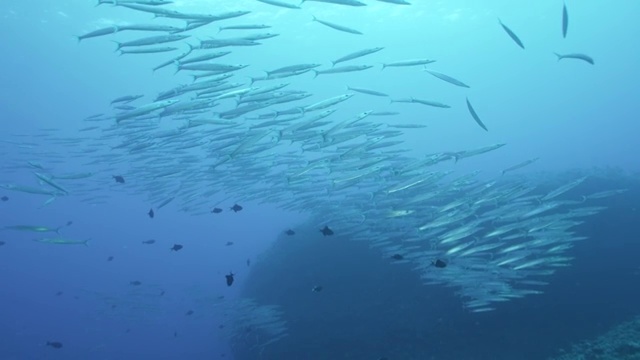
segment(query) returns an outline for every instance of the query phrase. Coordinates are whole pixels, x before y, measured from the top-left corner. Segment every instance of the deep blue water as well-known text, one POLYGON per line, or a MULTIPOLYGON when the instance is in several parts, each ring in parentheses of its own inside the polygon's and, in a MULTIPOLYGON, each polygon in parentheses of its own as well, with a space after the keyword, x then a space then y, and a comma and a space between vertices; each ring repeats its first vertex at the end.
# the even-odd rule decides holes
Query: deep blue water
MULTIPOLYGON (((311 103, 345 93, 345 85, 387 92, 393 99, 412 97, 436 100, 452 105, 450 109, 429 108, 414 104, 389 104, 388 100, 359 94, 339 109, 343 118, 367 110, 401 112, 397 118, 376 118, 381 123, 423 123, 427 129, 407 129, 402 138, 408 156, 468 150, 505 142, 504 149, 436 167, 460 175, 480 169, 479 179, 490 179, 507 167, 537 156, 541 159, 520 171, 527 180, 548 189, 557 188, 570 170, 597 174, 575 191, 575 196, 625 187, 625 194, 597 201, 609 209, 586 219, 575 231, 589 238, 568 251, 575 260, 546 279, 545 293, 500 303, 495 311, 472 315, 463 308, 453 288, 423 285, 408 265, 393 265, 362 243, 313 244, 322 240, 310 218, 326 216, 302 209, 287 212, 281 205, 299 202, 296 197, 272 200, 265 189, 273 185, 253 173, 227 172, 207 186, 194 181, 205 173, 210 159, 202 157, 202 167, 173 162, 170 152, 148 163, 137 153, 112 160, 118 141, 103 138, 115 121, 90 122, 82 120, 96 113, 114 114, 108 103, 121 95, 145 94, 144 105, 160 92, 191 81, 187 74, 174 75, 173 65, 153 73, 149 69, 185 50, 183 42, 173 54, 116 55, 112 40, 127 41, 144 36, 130 32, 77 41, 73 36, 120 23, 184 24, 180 21, 161 19, 120 7, 75 0, 62 2, 10 0, 0 4, 0 82, 0 184, 16 184, 47 189, 32 173, 63 174, 94 172, 89 178, 67 182, 70 192, 45 205, 49 196, 0 189, 0 227, 19 225, 61 226, 64 237, 89 241, 87 246, 45 244, 31 241, 44 235, 3 229, 0 238, 0 359, 220 359, 251 359, 257 356, 221 334, 220 324, 233 323, 226 306, 247 297, 282 307, 291 335, 265 349, 264 359, 350 359, 404 358, 412 351, 433 359, 544 359, 578 341, 591 338, 638 314, 640 270, 637 228, 640 196, 636 108, 638 94, 640 50, 635 45, 640 5, 630 2, 567 1, 571 22, 566 40, 561 37, 561 1, 517 5, 505 0, 428 2, 413 0, 411 7, 366 0, 367 7, 350 7, 308 1, 298 10, 283 9, 255 1, 177 1, 167 8, 194 13, 219 13, 235 10, 251 10, 248 16, 221 21, 219 25, 266 23, 279 35, 258 46, 238 47, 221 62, 250 64, 231 78, 248 86, 248 78, 280 66, 317 62, 327 69, 331 60, 362 48, 385 46, 385 50, 352 63, 376 65, 368 71, 317 77, 309 73, 286 79, 292 89, 312 92, 311 103), (429 75, 417 67, 379 70, 380 63, 417 58, 436 59, 430 68, 463 80, 471 89, 455 87, 429 75), (164 162, 185 170, 179 175, 182 182, 149 180, 164 162), (338 32, 311 21, 311 15, 363 31, 361 36, 338 32), (185 206, 190 185, 205 203, 204 214, 185 206), (558 62, 552 52, 589 54, 596 64, 567 59, 558 62), (489 129, 487 133, 474 123, 464 104, 467 96, 489 129), (499 26, 498 17, 520 36, 527 49, 521 50, 499 26), (151 220, 145 213, 161 201, 179 194, 151 220), (282 232, 289 228, 304 229, 297 234, 300 244, 288 244, 282 232), (332 282, 317 298, 307 290, 317 281, 332 282), (110 176, 124 174, 127 186, 118 186, 110 176), (234 271, 237 281, 228 288, 224 275, 234 271), (235 189, 239 181, 252 182, 256 188, 235 189), (237 214, 228 209, 237 201, 245 208, 237 214), (45 345, 53 340, 63 343, 61 350, 45 345), (102 129, 86 132, 78 130, 95 124, 102 129), (179 253, 168 250, 175 244, 185 245, 179 253), (224 208, 221 214, 208 213, 213 206, 224 208), (42 164, 44 169, 33 168, 28 161, 42 164), (67 146, 60 139, 79 139, 67 146)), ((216 23, 191 31, 190 43, 217 34, 216 23)), ((180 122, 163 118, 159 130, 175 129, 180 122)), ((232 102, 223 102, 207 114, 230 108, 232 102)))

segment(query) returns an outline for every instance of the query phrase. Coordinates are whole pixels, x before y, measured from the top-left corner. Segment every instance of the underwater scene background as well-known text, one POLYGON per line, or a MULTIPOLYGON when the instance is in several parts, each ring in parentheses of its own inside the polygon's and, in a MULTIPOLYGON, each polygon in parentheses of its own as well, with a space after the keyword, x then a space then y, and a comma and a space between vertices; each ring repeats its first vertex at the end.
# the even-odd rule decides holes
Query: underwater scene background
POLYGON ((7 0, 0 4, 0 80, 0 305, 0 359, 351 359, 355 360, 632 359, 640 358, 640 243, 638 237, 640 181, 637 111, 640 53, 637 44, 639 4, 635 2, 566 1, 562 2, 371 0, 176 0, 24 1, 7 0))

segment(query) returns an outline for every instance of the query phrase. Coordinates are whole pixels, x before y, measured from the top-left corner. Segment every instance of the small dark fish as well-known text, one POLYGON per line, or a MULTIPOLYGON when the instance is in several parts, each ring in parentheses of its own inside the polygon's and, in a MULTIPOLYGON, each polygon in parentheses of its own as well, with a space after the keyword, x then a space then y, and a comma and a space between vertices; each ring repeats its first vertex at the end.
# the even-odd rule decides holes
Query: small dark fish
POLYGON ((321 286, 315 286, 312 288, 312 292, 321 292, 323 289, 323 287, 321 286))
POLYGON ((481 120, 475 111, 467 97, 466 102, 467 106, 469 111, 471 115, 478 125, 486 131, 488 131, 487 127, 485 125, 481 120))
POLYGON ((68 221, 66 224, 66 226, 71 226, 73 223, 73 221, 68 221))
POLYGON ((0 241, 0 246, 2 246, 6 244, 4 241, 0 241))
POLYGON ((150 209, 148 213, 148 215, 150 218, 154 218, 154 216, 155 214, 153 209, 150 209))
POLYGON ((293 229, 287 229, 289 230, 285 231, 285 234, 289 236, 295 235, 295 231, 291 230, 293 229))
POLYGON ((0 199, 1 201, 5 202, 9 200, 10 199, 6 196, 2 196, 0 199))
POLYGON ((211 211, 211 213, 213 213, 217 214, 222 212, 224 210, 220 208, 215 207, 217 208, 213 208, 211 211))
POLYGON ((247 257, 246 263, 247 267, 249 267, 251 263, 250 259, 248 258, 247 257))
POLYGON ((221 295, 217 297, 218 300, 222 300, 226 297, 223 295, 221 295))
POLYGON ((173 247, 170 248, 171 251, 176 251, 176 252, 182 249, 183 247, 183 245, 178 244, 174 244, 173 247))
POLYGON ((562 30, 563 38, 566 38, 568 27, 569 22, 568 13, 567 9, 566 4, 563 4, 562 23, 562 30))
POLYGON ((229 241, 224 245, 226 246, 230 246, 234 244, 233 242, 229 241))
POLYGON ((117 305, 116 304, 112 304, 111 307, 111 309, 116 309, 117 307, 117 305))
POLYGON ((500 19, 498 19, 500 24, 501 25, 503 29, 517 45, 523 49, 525 49, 525 48, 522 42, 516 34, 508 27, 502 23, 500 19))
POLYGON ((116 176, 111 176, 115 179, 116 183, 120 183, 124 184, 125 182, 125 181, 124 177, 119 175, 114 175, 116 176))
POLYGON ((226 326, 224 324, 220 324, 218 327, 220 329, 222 329, 226 326))
POLYGON ((319 230, 323 235, 324 236, 330 236, 334 235, 334 233, 326 224, 324 228, 319 230))
POLYGON ((55 295, 58 296, 60 296, 64 293, 62 291, 58 291, 55 295))
POLYGON ((432 262, 432 263, 435 267, 440 268, 444 268, 448 265, 447 264, 445 261, 438 259, 432 262))
POLYGON ((403 255, 399 254, 395 254, 391 256, 392 259, 397 260, 402 260, 404 259, 403 255))
POLYGON ((237 204, 234 204, 230 209, 235 212, 237 213, 239 211, 243 210, 243 207, 237 204))
POLYGON ((130 285, 137 286, 141 285, 142 284, 141 282, 136 280, 137 281, 130 281, 130 285))
POLYGON ((148 240, 142 241, 143 244, 154 244, 156 241, 153 239, 148 240))
POLYGON ((46 346, 49 346, 56 349, 59 349, 63 347, 63 344, 61 342, 53 341, 54 342, 47 341, 46 346))
POLYGON ((108 262, 112 261, 114 258, 113 256, 109 256, 107 259, 108 262))
POLYGON ((187 316, 189 316, 193 314, 194 312, 193 310, 189 310, 184 314, 187 316))
POLYGON ((229 275, 225 275, 226 278, 226 282, 227 286, 231 286, 233 284, 234 280, 235 273, 234 275, 231 271, 229 275))
POLYGON ((125 330, 125 333, 130 333, 130 329, 129 328, 125 330))
POLYGON ((166 293, 164 292, 166 291, 162 290, 161 289, 160 296, 162 296, 166 293))
POLYGON ((178 336, 177 331, 174 331, 174 337, 177 337, 178 336))

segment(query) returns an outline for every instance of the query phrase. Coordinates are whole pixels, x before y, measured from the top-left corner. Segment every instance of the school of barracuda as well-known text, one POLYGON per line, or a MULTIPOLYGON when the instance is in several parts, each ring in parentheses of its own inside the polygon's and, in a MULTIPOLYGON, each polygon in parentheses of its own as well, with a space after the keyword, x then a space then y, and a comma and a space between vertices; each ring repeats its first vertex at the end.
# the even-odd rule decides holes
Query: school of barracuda
MULTIPOLYGON (((127 24, 108 26, 77 37, 81 42, 122 32, 152 32, 156 34, 116 44, 121 55, 171 53, 185 47, 186 51, 154 66, 154 72, 166 68, 192 75, 194 81, 169 88, 152 98, 138 94, 124 95, 112 101, 113 113, 94 115, 84 120, 92 125, 79 130, 92 136, 65 139, 43 129, 42 137, 64 148, 67 153, 85 160, 85 173, 54 173, 38 162, 28 162, 43 187, 4 184, 5 189, 50 196, 45 206, 62 196, 79 195, 84 201, 97 204, 106 200, 100 192, 116 168, 127 167, 126 175, 136 180, 127 184, 126 192, 147 194, 156 210, 172 202, 182 211, 196 215, 208 214, 214 202, 229 198, 275 204, 283 209, 309 213, 320 227, 330 225, 338 237, 365 241, 392 262, 410 264, 421 276, 425 284, 441 284, 455 288, 470 312, 494 311, 497 303, 540 293, 546 277, 571 263, 570 249, 583 238, 574 231, 588 217, 605 209, 593 201, 625 192, 625 188, 571 196, 588 177, 575 177, 552 189, 542 190, 532 182, 507 175, 538 160, 531 158, 505 169, 497 179, 481 180, 477 172, 462 175, 434 169, 438 163, 459 161, 500 149, 506 144, 493 144, 474 149, 427 154, 419 158, 408 156, 409 149, 402 148, 404 129, 419 131, 426 126, 420 122, 399 124, 387 120, 399 112, 367 108, 355 113, 343 110, 353 96, 390 97, 378 90, 351 87, 344 93, 320 100, 306 90, 289 88, 286 79, 312 73, 316 76, 371 70, 371 62, 355 65, 343 65, 383 54, 384 47, 362 49, 354 45, 353 52, 307 64, 287 64, 249 79, 235 75, 239 70, 260 65, 250 58, 243 65, 218 62, 238 47, 265 45, 278 34, 267 32, 271 25, 229 22, 251 13, 243 10, 215 14, 187 13, 172 9, 172 1, 100 0, 100 4, 111 4, 135 12, 143 12, 177 24, 127 24), (220 32, 206 39, 194 39, 189 31, 215 24, 220 32), (446 262, 446 267, 434 267, 435 259, 446 262)), ((464 82, 427 68, 435 59, 419 58, 387 61, 382 67, 412 67, 460 88, 469 88, 464 82)), ((270 307, 259 317, 237 317, 263 325, 276 338, 283 336, 285 325, 270 307)), ((413 97, 390 101, 445 109, 451 106, 432 99, 413 97)), ((313 21, 334 29, 339 36, 364 35, 356 29, 313 17, 313 21)), ((310 0, 297 4, 276 0, 256 0, 262 6, 300 11, 310 0)), ((367 6, 358 0, 314 0, 327 6, 367 6)), ((467 98, 470 125, 489 130, 467 98)), ((583 54, 558 54, 558 59, 577 59, 593 64, 593 59, 583 54)), ((518 47, 526 48, 515 33, 502 22, 498 23, 518 47)), ((376 0, 391 5, 412 5, 403 0, 376 0)), ((562 34, 567 35, 568 15, 564 7, 562 34)), ((28 154, 29 143, 14 142, 28 154)), ((48 166, 60 161, 51 155, 48 166)), ((249 302, 245 307, 259 309, 249 302)))

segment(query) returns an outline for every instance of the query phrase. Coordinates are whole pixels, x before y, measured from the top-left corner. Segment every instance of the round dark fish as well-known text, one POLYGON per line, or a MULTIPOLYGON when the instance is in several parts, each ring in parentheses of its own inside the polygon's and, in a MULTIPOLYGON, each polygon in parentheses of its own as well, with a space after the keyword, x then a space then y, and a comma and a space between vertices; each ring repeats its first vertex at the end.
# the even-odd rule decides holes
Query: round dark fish
POLYGON ((170 248, 171 251, 176 251, 176 252, 182 249, 183 247, 183 245, 178 244, 174 244, 173 247, 170 248))
POLYGON ((448 265, 447 264, 445 261, 438 259, 431 263, 436 267, 439 268, 444 268, 448 265))
POLYGON ((230 209, 235 212, 237 213, 239 211, 243 210, 243 207, 237 204, 234 204, 230 209))
POLYGON ((401 255, 399 254, 395 254, 391 256, 392 259, 397 260, 402 260, 405 258, 401 255))
POLYGON ((234 244, 233 242, 229 241, 224 245, 226 246, 230 246, 234 244))
POLYGON ((194 312, 193 310, 189 310, 184 314, 187 316, 189 316, 193 314, 194 312))
POLYGON ((53 341, 47 341, 46 346, 53 347, 51 348, 59 349, 63 347, 63 344, 61 342, 53 341))
POLYGON ((235 276, 231 271, 229 275, 225 275, 227 286, 231 286, 232 285, 234 281, 234 276, 235 276))
POLYGON ((289 236, 295 235, 295 231, 291 230, 293 229, 287 229, 289 230, 285 231, 285 234, 289 236))
POLYGON ((211 213, 213 213, 217 214, 222 212, 223 210, 223 209, 215 207, 215 209, 214 207, 211 211, 211 213))
POLYGON ((1 201, 5 202, 9 200, 10 199, 6 196, 2 196, 0 199, 1 201))
POLYGON ((137 281, 130 281, 130 285, 137 286, 141 285, 142 284, 141 282, 136 280, 137 281))
POLYGON ((148 215, 150 218, 154 218, 155 214, 153 209, 150 209, 148 213, 148 215))
POLYGON ((113 176, 112 176, 116 182, 116 183, 120 183, 124 184, 125 182, 125 181, 124 177, 123 177, 119 175, 115 175, 113 176))
POLYGON ((6 244, 4 241, 0 241, 0 246, 2 246, 6 244))
POLYGON ((108 262, 112 261, 114 258, 113 256, 109 256, 107 259, 108 262))
POLYGON ((315 286, 312 288, 312 292, 321 292, 323 289, 323 287, 318 285, 319 286, 315 286))
POLYGON ((323 235, 324 236, 330 236, 334 235, 334 233, 326 224, 324 228, 319 230, 323 235))
POLYGON ((156 241, 153 239, 148 240, 142 241, 143 244, 154 244, 156 241))

